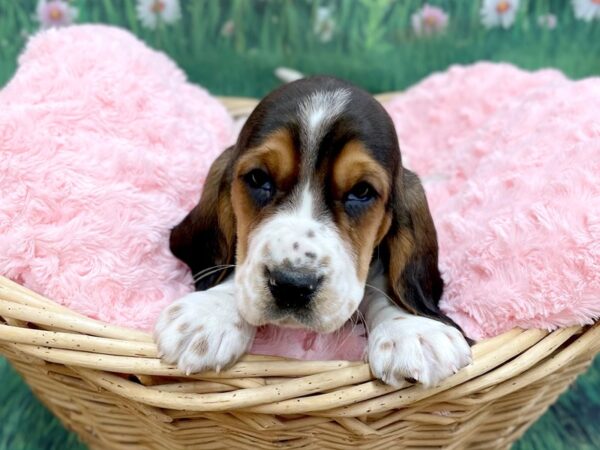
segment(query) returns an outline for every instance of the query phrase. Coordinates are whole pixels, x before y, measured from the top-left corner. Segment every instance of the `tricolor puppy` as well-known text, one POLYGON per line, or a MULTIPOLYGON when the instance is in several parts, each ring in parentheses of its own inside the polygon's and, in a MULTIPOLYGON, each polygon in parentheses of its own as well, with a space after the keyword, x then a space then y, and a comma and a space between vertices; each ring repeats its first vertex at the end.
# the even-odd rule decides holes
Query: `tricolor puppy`
POLYGON ((223 369, 236 361, 249 349, 257 326, 270 323, 288 327, 301 327, 325 333, 338 329, 360 308, 369 334, 368 358, 374 375, 393 386, 411 378, 432 386, 471 362, 470 348, 459 330, 437 309, 443 286, 438 267, 438 250, 436 233, 421 184, 415 174, 403 168, 396 133, 390 117, 371 95, 344 81, 318 76, 284 85, 262 100, 245 124, 235 145, 227 150, 212 164, 199 204, 173 229, 170 242, 173 253, 192 268, 198 291, 181 298, 162 313, 155 332, 162 358, 188 372, 223 369))

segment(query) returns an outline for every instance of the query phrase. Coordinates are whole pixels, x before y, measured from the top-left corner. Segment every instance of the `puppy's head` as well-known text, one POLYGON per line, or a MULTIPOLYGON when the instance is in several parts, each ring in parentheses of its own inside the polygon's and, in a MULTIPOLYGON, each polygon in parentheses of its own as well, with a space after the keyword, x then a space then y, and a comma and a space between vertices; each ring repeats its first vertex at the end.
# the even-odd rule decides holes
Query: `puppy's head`
POLYGON ((388 272, 389 290, 397 303, 415 312, 437 317, 437 301, 441 295, 442 284, 437 265, 437 241, 424 193, 416 176, 402 168, 397 137, 390 117, 372 96, 352 85, 332 78, 314 77, 285 85, 262 100, 246 122, 235 145, 223 153, 212 166, 200 203, 171 233, 172 252, 189 265, 198 277, 197 289, 205 289, 220 281, 225 271, 210 273, 211 268, 234 263, 237 302, 240 314, 253 325, 272 323, 287 326, 299 326, 323 332, 336 330, 354 313, 363 297, 369 267, 373 258, 381 259, 388 272))

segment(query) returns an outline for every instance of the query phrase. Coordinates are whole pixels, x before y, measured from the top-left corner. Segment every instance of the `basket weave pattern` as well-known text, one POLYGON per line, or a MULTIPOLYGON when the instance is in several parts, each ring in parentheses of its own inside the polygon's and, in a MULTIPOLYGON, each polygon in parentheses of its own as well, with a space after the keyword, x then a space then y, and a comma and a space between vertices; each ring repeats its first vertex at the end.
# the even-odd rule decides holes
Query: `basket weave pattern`
MULTIPOLYGON (((546 409, 589 364, 600 347, 600 322, 591 327, 572 327, 548 333, 540 330, 514 330, 474 345, 474 363, 434 388, 425 389, 419 385, 407 384, 399 389, 389 387, 374 379, 366 363, 341 361, 292 361, 281 358, 248 355, 233 367, 220 373, 205 373, 187 376, 175 367, 161 363, 150 335, 100 322, 80 315, 0 276, 0 353, 6 356, 44 404, 93 449, 184 449, 281 448, 330 449, 356 448, 373 449, 406 448, 486 449, 508 448, 546 409)), ((224 99, 233 116, 245 116, 257 104, 253 99, 224 99)))

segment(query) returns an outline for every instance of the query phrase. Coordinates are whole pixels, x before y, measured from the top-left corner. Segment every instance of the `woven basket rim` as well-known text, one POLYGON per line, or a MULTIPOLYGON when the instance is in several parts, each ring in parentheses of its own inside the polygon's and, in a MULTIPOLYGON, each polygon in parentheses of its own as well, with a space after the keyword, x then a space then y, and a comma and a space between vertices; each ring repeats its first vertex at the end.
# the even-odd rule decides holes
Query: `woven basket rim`
MULTIPOLYGON (((6 323, 0 327, 0 341, 10 352, 19 353, 53 367, 60 365, 68 366, 91 383, 129 400, 152 407, 183 411, 209 412, 238 411, 247 414, 307 414, 340 419, 365 416, 400 408, 407 414, 415 412, 414 405, 429 401, 443 402, 476 393, 481 396, 479 401, 496 399, 539 380, 580 357, 590 358, 600 350, 600 321, 591 326, 575 326, 551 331, 514 329, 495 337, 476 343, 473 347, 474 362, 434 388, 406 383, 398 389, 385 385, 373 377, 367 363, 344 361, 299 361, 278 357, 246 355, 234 366, 219 373, 209 372, 187 376, 175 366, 162 363, 157 355, 157 349, 149 333, 113 325, 89 318, 60 305, 0 275, 0 316, 6 323), (123 374, 131 374, 141 382, 130 381, 123 374), (158 379, 160 383, 143 383, 158 379)), ((226 97, 220 99, 235 118, 248 115, 258 102, 254 98, 226 97)), ((396 93, 388 93, 375 97, 385 102, 396 93)), ((152 414, 161 414, 157 408, 152 414)))
POLYGON ((53 302, 5 278, 0 276, 0 314, 8 323, 0 327, 0 340, 14 350, 49 363, 66 365, 100 387, 133 401, 156 407, 199 412, 236 411, 266 414, 310 414, 327 417, 356 417, 409 406, 418 401, 434 396, 437 402, 494 387, 486 395, 488 400, 500 397, 536 381, 583 355, 591 357, 600 350, 600 321, 589 327, 576 326, 552 331, 515 329, 473 345, 474 362, 434 388, 425 388, 407 383, 399 389, 384 385, 373 377, 367 363, 343 361, 299 361, 276 357, 248 355, 230 369, 218 373, 209 372, 187 376, 175 366, 162 363, 157 355, 157 349, 150 334, 109 324, 83 316, 53 302), (124 379, 120 374, 131 374, 141 376, 171 377, 204 383, 224 384, 237 388, 228 392, 198 394, 178 390, 186 384, 179 381, 164 385, 148 386, 124 379), (559 353, 554 351, 561 346, 565 346, 559 353), (552 357, 542 361, 553 351, 552 357), (526 371, 526 376, 516 377, 526 371))

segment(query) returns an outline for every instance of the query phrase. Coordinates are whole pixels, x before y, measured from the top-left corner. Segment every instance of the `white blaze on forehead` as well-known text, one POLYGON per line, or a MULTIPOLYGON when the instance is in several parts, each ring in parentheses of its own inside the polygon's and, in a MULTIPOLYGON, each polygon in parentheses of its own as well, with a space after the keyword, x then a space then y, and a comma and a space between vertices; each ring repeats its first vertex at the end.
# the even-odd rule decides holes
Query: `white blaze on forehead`
POLYGON ((314 200, 313 195, 308 184, 305 185, 298 198, 298 202, 296 212, 296 216, 304 218, 313 218, 313 204, 314 200))
POLYGON ((312 152, 329 125, 343 112, 350 99, 350 89, 338 89, 331 91, 318 91, 311 94, 300 103, 299 110, 299 115, 301 119, 301 124, 303 143, 305 150, 312 152))

